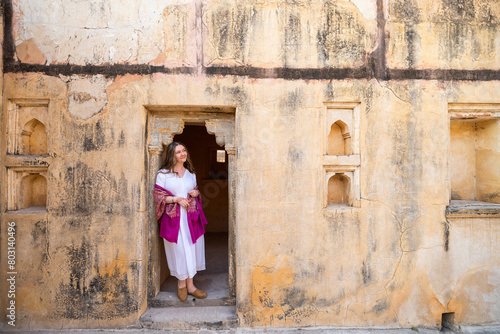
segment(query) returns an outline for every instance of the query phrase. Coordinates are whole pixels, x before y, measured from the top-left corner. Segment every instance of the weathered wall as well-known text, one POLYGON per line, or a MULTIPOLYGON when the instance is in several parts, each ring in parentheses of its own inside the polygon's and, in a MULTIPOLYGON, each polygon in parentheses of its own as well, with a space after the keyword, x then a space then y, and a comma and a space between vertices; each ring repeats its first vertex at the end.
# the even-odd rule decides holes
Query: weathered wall
MULTIPOLYGON (((68 102, 71 98, 71 83, 84 81, 88 85, 92 84, 93 79, 68 78, 66 82, 58 78, 35 75, 12 75, 6 74, 4 78, 4 97, 9 98, 50 98, 48 131, 49 163, 47 205, 48 213, 32 214, 4 213, 3 220, 17 222, 17 240, 18 292, 17 296, 19 324, 30 322, 26 319, 33 319, 31 311, 40 315, 36 325, 44 327, 54 326, 54 319, 65 319, 65 323, 70 326, 73 322, 90 317, 109 321, 119 326, 126 324, 128 318, 135 319, 135 313, 142 305, 141 296, 146 292, 141 290, 141 259, 137 257, 145 246, 137 241, 140 231, 140 211, 144 204, 143 196, 144 140, 143 132, 145 116, 141 110, 125 119, 119 113, 95 110, 99 114, 84 122, 68 113, 68 102), (133 118, 137 128, 124 125, 133 118), (138 171, 130 175, 130 170, 138 171)), ((30 161, 23 162, 20 158, 13 165, 29 165, 30 161)), ((112 100, 112 87, 108 87, 108 95, 112 100)))
POLYGON ((406 0, 388 1, 388 14, 387 29, 391 37, 388 46, 388 56, 389 66, 393 68, 417 68, 428 69, 433 68, 450 69, 498 69, 500 60, 495 42, 499 38, 500 6, 495 1, 481 0, 443 0, 439 1, 425 0, 418 1, 406 0))
MULTIPOLYGON (((4 3, 12 12, 11 33, 4 41, 5 70, 3 77, 2 165, 8 168, 37 164, 48 165, 48 212, 26 214, 5 212, 7 196, 2 190, 2 236, 9 221, 17 222, 17 314, 19 327, 122 327, 134 323, 147 306, 147 196, 150 185, 147 181, 147 105, 236 106, 236 214, 237 308, 241 326, 300 326, 323 325, 346 326, 438 326, 443 312, 455 312, 456 321, 463 324, 500 323, 500 253, 498 249, 500 217, 446 221, 445 210, 451 195, 449 155, 450 127, 447 102, 498 102, 499 80, 499 5, 494 2, 467 0, 454 7, 451 1, 312 1, 188 1, 122 2, 118 1, 82 2, 21 0, 4 3), (327 101, 359 102, 360 208, 323 209, 323 182, 322 121, 327 101), (28 158, 6 156, 7 106, 14 99, 49 99, 48 157, 28 158)), ((491 166, 499 165, 498 141, 480 153, 492 155, 491 166)), ((2 171, 2 189, 8 189, 6 173, 2 171)), ((3 275, 7 272, 5 258, 1 258, 3 275)), ((7 300, 3 295, 0 304, 4 313, 7 300)), ((494 182, 488 192, 500 191, 494 182)), ((2 238, 2 255, 7 246, 2 238)), ((7 287, 2 275, 2 292, 7 287)))

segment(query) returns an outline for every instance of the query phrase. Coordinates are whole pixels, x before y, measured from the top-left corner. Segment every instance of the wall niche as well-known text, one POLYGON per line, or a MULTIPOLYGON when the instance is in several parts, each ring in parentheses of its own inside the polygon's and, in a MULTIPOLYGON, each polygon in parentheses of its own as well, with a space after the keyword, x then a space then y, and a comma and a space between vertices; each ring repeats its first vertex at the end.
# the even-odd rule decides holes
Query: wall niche
POLYGON ((21 133, 22 139, 22 147, 21 154, 42 155, 47 155, 47 135, 46 130, 44 124, 36 119, 32 119, 32 120, 26 123, 21 133))
POLYGON ((8 99, 7 122, 7 154, 18 155, 47 155, 49 150, 48 143, 48 114, 49 100, 41 99, 8 99))
POLYGON ((351 182, 348 176, 343 173, 336 173, 328 179, 328 190, 327 199, 328 197, 327 206, 344 205, 351 206, 352 204, 350 200, 350 190, 351 182))
POLYGON ((31 213, 46 212, 48 187, 47 186, 47 167, 39 167, 34 166, 30 167, 12 167, 7 169, 7 188, 8 192, 7 201, 7 210, 11 211, 31 213))
POLYGON ((33 206, 40 207, 45 207, 47 202, 47 182, 44 176, 37 174, 32 174, 24 177, 21 181, 21 189, 20 196, 21 208, 28 208, 33 206))
POLYGON ((22 213, 42 213, 47 212, 48 196, 48 169, 52 159, 49 155, 50 150, 49 143, 49 99, 10 98, 5 105, 6 109, 7 139, 7 148, 5 154, 5 165, 7 172, 6 209, 11 212, 22 213))
POLYGON ((450 127, 450 153, 449 162, 450 184, 450 201, 473 201, 495 203, 500 203, 500 104, 487 103, 481 104, 449 103, 450 127))
POLYGON ((339 120, 332 124, 330 128, 330 132, 328 135, 328 142, 327 155, 347 155, 351 154, 351 136, 348 127, 345 123, 339 120))
POLYGON ((325 177, 323 187, 324 191, 323 202, 323 208, 329 210, 335 210, 356 207, 360 207, 360 181, 359 176, 361 159, 359 149, 359 133, 360 111, 359 102, 330 102, 325 104, 325 110, 322 120, 323 135, 322 142, 322 165, 325 177))

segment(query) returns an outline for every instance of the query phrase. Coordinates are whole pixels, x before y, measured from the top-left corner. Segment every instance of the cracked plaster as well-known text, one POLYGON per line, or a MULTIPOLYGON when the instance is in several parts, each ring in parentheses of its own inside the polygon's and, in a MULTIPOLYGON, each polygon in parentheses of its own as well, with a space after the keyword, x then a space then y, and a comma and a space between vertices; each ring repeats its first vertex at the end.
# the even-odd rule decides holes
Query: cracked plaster
MULTIPOLYGON (((242 326, 327 326, 438 326, 442 312, 456 312, 457 322, 470 323, 498 322, 498 241, 498 219, 475 219, 451 220, 446 226, 444 212, 449 199, 448 141, 449 137, 448 102, 496 101, 499 89, 498 82, 443 82, 435 80, 407 80, 379 82, 375 80, 313 80, 253 79, 246 76, 206 75, 201 72, 196 75, 160 74, 118 77, 114 84, 100 75, 57 78, 36 73, 9 73, 4 75, 4 98, 49 98, 51 154, 49 203, 52 207, 39 219, 50 233, 46 236, 35 228, 35 216, 16 217, 23 225, 18 237, 25 252, 18 263, 43 280, 18 282, 28 287, 22 297, 40 304, 20 310, 20 318, 32 327, 124 327, 134 323, 147 304, 147 246, 150 241, 145 233, 150 185, 147 181, 147 105, 172 106, 231 106, 235 108, 235 171, 237 270, 237 306, 242 326), (320 114, 327 101, 360 101, 361 209, 323 213, 320 114), (113 300, 107 288, 116 266, 117 275, 111 286, 123 294, 113 300), (77 310, 69 297, 78 298, 83 313, 77 310), (449 249, 445 249, 445 226, 449 227, 449 249), (469 285, 485 277, 493 283, 469 285), (59 311, 54 319, 46 319, 47 312, 59 311), (33 260, 25 254, 30 251, 42 258, 33 260), (71 282, 78 282, 78 289, 71 290, 71 282), (50 302, 56 299, 63 302, 56 305, 50 302), (38 300, 29 293, 36 290, 38 300)), ((113 44, 113 61, 150 61, 162 52, 164 37, 160 21, 151 20, 151 49, 139 50, 138 37, 147 20, 160 17, 168 5, 185 3, 141 1, 141 14, 137 17, 104 6, 103 10, 85 2, 84 14, 96 11, 86 24, 75 17, 75 26, 49 25, 50 11, 59 14, 58 1, 51 2, 45 11, 36 1, 16 1, 14 18, 16 44, 33 37, 50 63, 66 62, 69 56, 78 64, 96 65, 111 60, 107 48, 113 44), (89 47, 96 57, 77 48, 89 35, 89 46, 104 45, 103 49, 89 47), (118 18, 133 25, 121 28, 118 18), (123 34, 110 35, 119 29, 123 34)), ((265 65, 286 54, 287 64, 316 66, 315 56, 294 64, 294 43, 314 55, 311 44, 287 34, 288 50, 262 58, 258 55, 280 37, 257 34, 252 43, 258 43, 255 60, 265 65)), ((367 13, 342 0, 357 25, 367 28, 366 44, 352 54, 347 63, 374 46, 367 13)), ((229 49, 213 47, 235 59, 251 48, 229 43, 229 49)), ((257 16, 280 17, 273 8, 263 8, 257 16)), ((275 21, 254 28, 267 34, 269 26, 280 27, 275 21)), ((336 47, 334 34, 324 41, 336 47)), ((1 160, 19 164, 20 157, 1 160)), ((154 138, 156 145, 169 138, 154 138)), ((205 44, 214 42, 203 35, 205 44)), ((14 217, 2 212, 6 220, 14 217)), ((293 6, 285 9, 294 14, 293 6)), ((287 22, 296 27, 293 19, 287 22)))

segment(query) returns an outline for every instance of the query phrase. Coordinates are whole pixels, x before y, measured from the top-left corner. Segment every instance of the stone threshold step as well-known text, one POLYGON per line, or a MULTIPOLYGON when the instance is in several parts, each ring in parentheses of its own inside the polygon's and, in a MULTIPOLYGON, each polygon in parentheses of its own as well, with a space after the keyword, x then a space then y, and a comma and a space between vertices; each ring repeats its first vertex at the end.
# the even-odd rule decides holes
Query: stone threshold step
POLYGON ((208 307, 177 307, 155 308, 148 308, 144 314, 140 318, 140 323, 143 328, 158 330, 197 330, 206 329, 213 330, 234 328, 238 326, 238 320, 235 306, 212 306, 208 307))
POLYGON ((225 293, 215 293, 209 292, 207 297, 204 299, 197 299, 192 296, 188 296, 187 300, 183 302, 179 300, 176 293, 162 291, 156 296, 157 297, 149 302, 149 307, 159 308, 166 307, 187 307, 220 306, 224 306, 235 305, 235 297, 230 297, 225 293))

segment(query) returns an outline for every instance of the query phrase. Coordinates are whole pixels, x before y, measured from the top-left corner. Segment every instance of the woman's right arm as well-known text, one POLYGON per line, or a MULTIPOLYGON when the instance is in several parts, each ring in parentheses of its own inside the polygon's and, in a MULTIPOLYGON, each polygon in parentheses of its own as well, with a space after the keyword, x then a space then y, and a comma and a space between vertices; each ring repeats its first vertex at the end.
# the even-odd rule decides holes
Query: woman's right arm
MULTIPOLYGON (((157 173, 156 182, 156 184, 165 189, 166 189, 164 185, 165 185, 165 180, 166 174, 161 173, 157 173)), ((177 202, 176 197, 174 196, 168 196, 166 200, 167 202, 167 204, 172 204, 177 202)))

